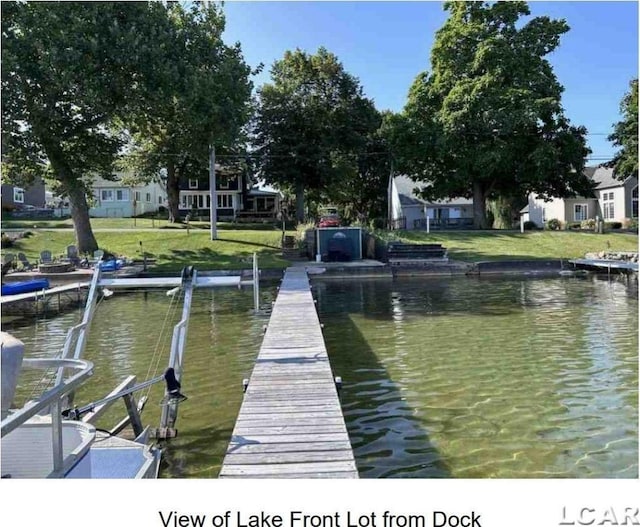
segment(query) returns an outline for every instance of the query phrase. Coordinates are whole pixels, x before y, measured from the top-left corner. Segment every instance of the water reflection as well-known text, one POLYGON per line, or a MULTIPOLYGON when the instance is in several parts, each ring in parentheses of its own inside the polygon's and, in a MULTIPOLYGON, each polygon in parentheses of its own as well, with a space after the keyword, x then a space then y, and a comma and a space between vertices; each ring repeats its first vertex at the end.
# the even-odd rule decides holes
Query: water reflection
POLYGON ((637 297, 629 294, 625 283, 582 279, 512 280, 444 279, 438 280, 367 281, 354 283, 316 282, 315 287, 333 369, 345 382, 342 401, 362 477, 637 477, 638 369, 637 297))
MULTIPOLYGON (((196 290, 193 299, 185 356, 182 391, 190 398, 179 406, 178 437, 165 444, 160 477, 208 478, 217 476, 242 399, 242 379, 249 376, 262 339, 262 327, 268 320, 268 309, 275 297, 275 287, 262 287, 261 294, 262 313, 254 314, 252 291, 231 289, 196 290)), ((103 397, 128 375, 135 374, 139 381, 154 377, 167 366, 173 325, 181 318, 182 302, 166 296, 164 292, 132 293, 118 293, 98 306, 92 325, 85 356, 95 364, 95 373, 87 385, 78 393, 77 402, 83 404, 103 397)), ((3 323, 3 329, 24 341, 30 356, 55 356, 62 348, 67 330, 81 320, 82 313, 75 310, 50 319, 41 319, 30 325, 3 323)), ((143 413, 143 423, 155 426, 159 424, 163 386, 159 384, 149 390, 150 399, 143 413)), ((103 427, 110 427, 122 417, 124 405, 116 404, 111 412, 98 424, 103 427)), ((26 388, 18 395, 23 400, 29 395, 31 388, 26 388)))

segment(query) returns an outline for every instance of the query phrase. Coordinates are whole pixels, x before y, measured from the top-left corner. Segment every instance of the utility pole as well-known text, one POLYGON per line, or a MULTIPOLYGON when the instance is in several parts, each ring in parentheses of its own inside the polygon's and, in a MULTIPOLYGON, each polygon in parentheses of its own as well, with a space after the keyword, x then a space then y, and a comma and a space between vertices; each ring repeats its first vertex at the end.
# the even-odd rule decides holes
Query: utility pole
POLYGON ((210 198, 211 201, 210 206, 211 240, 217 240, 217 201, 216 186, 215 163, 215 147, 210 145, 209 148, 209 166, 210 198))

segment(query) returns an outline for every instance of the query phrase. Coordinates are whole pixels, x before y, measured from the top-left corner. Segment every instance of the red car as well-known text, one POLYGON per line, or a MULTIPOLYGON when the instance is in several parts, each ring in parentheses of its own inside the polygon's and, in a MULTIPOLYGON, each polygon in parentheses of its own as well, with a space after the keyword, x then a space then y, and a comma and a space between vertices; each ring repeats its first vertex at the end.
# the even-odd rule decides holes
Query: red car
POLYGON ((318 223, 318 228, 331 227, 340 227, 340 218, 336 215, 328 215, 321 217, 318 223))

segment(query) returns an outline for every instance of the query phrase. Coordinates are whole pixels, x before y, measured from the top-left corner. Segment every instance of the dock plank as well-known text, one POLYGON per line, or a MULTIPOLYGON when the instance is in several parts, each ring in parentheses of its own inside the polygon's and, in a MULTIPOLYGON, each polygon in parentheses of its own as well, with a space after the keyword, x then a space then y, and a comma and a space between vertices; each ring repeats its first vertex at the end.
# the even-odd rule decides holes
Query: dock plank
POLYGON ((357 478, 358 474, 322 332, 306 271, 299 268, 289 268, 285 273, 241 407, 220 473, 220 478, 357 478))

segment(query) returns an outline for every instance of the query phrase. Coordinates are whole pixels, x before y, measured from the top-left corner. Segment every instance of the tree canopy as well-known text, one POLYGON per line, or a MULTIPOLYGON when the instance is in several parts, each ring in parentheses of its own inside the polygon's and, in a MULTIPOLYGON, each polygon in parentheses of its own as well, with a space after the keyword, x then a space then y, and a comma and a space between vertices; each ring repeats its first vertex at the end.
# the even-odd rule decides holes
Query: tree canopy
POLYGON ((194 179, 207 172, 209 145, 215 146, 218 152, 230 152, 242 142, 243 129, 250 117, 252 84, 250 80, 251 68, 245 63, 239 44, 227 46, 222 39, 225 23, 221 8, 212 3, 194 3, 187 7, 171 1, 166 7, 167 22, 157 41, 159 55, 153 66, 153 74, 145 77, 146 83, 144 87, 146 105, 137 106, 123 124, 131 133, 134 145, 127 157, 127 164, 146 180, 154 176, 165 167, 170 221, 178 221, 179 182, 188 175, 194 179))
POLYGON ((255 152, 259 170, 266 181, 294 191, 296 196, 296 215, 299 222, 304 220, 304 195, 317 199, 341 178, 352 174, 356 160, 353 154, 364 149, 369 135, 377 128, 380 118, 371 100, 365 97, 357 79, 345 71, 337 57, 321 47, 314 56, 299 50, 285 52, 283 59, 276 61, 271 70, 271 82, 259 88, 254 137, 255 152))
POLYGON ((136 81, 140 76, 140 64, 148 63, 153 51, 147 29, 158 12, 158 5, 135 2, 84 3, 4 2, 2 8, 2 120, 3 172, 5 176, 26 185, 37 176, 50 177, 56 184, 54 190, 69 197, 78 247, 81 252, 93 251, 98 247, 89 222, 86 193, 89 189, 83 177, 91 175, 111 176, 115 158, 125 139, 113 130, 113 120, 119 115, 126 113, 137 96, 136 81))
POLYGON ((614 132, 607 138, 616 146, 621 147, 609 164, 614 167, 614 171, 619 178, 624 179, 630 176, 638 176, 638 79, 636 78, 630 82, 629 92, 626 93, 621 102, 620 108, 623 119, 614 125, 614 132))
POLYGON ((208 146, 213 143, 227 149, 234 145, 250 113, 250 69, 243 61, 239 45, 227 46, 221 40, 224 21, 220 8, 211 3, 196 3, 186 8, 176 2, 103 2, 89 3, 67 2, 4 2, 2 21, 2 117, 3 175, 26 186, 37 176, 47 176, 54 192, 69 198, 78 248, 82 252, 92 252, 98 247, 89 220, 87 197, 91 190, 91 179, 96 176, 112 179, 117 160, 127 151, 129 163, 141 177, 157 174, 160 168, 167 167, 168 193, 173 215, 177 216, 178 192, 177 178, 189 169, 196 173, 206 168, 208 146))
POLYGON ((520 18, 530 14, 526 2, 445 2, 445 9, 451 13, 444 25, 437 33, 431 56, 431 71, 420 74, 410 89, 407 105, 396 123, 395 140, 400 168, 419 181, 428 182, 423 191, 427 198, 472 197, 474 202, 474 225, 478 228, 488 227, 486 205, 488 199, 524 197, 531 191, 546 197, 552 196, 567 197, 577 193, 590 194, 592 186, 583 173, 584 161, 589 151, 586 146, 586 128, 572 126, 564 115, 561 103, 562 88, 545 57, 559 45, 560 36, 569 30, 566 21, 537 17, 523 23, 520 18))

